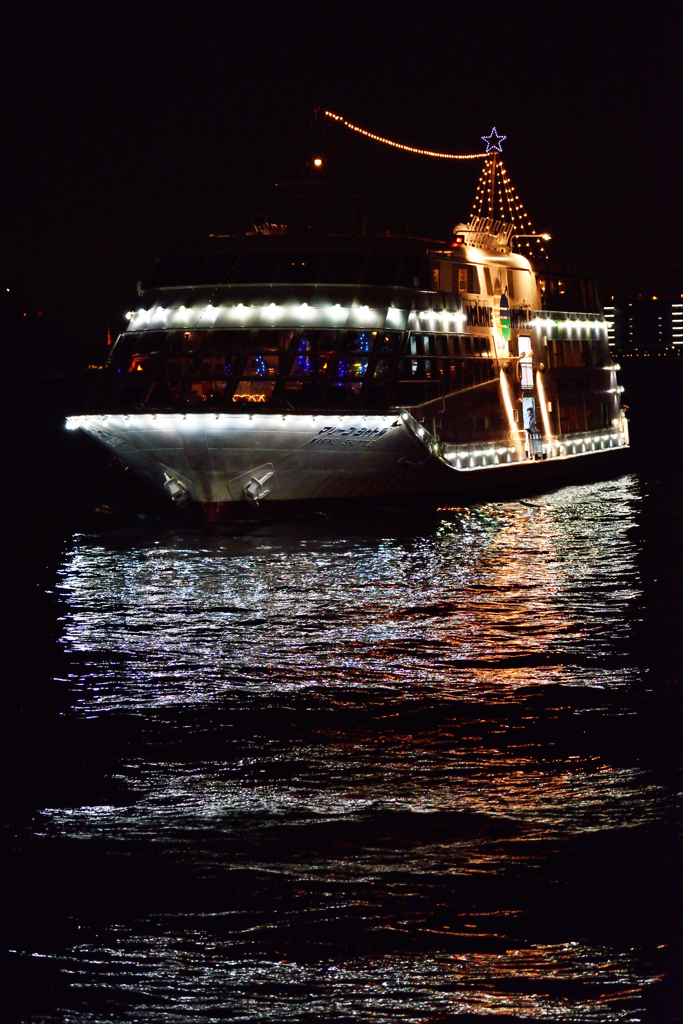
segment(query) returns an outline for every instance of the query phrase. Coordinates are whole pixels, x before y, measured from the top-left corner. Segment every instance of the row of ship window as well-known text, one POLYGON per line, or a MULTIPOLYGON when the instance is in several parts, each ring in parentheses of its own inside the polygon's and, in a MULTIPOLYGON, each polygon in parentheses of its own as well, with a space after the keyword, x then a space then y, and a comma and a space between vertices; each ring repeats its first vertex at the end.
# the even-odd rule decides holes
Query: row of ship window
POLYGON ((355 285, 359 284, 429 288, 429 262, 424 255, 412 253, 396 253, 337 251, 302 251, 245 252, 239 251, 211 252, 169 255, 159 262, 143 288, 149 289, 203 285, 276 283, 286 284, 307 283, 355 285))
POLYGON ((595 367, 603 365, 605 361, 604 346, 599 339, 580 339, 564 338, 560 339, 547 339, 548 366, 552 369, 568 367, 595 367))
POLYGON ((158 264, 150 279, 144 285, 145 289, 220 284, 249 284, 267 282, 277 284, 327 284, 395 286, 479 295, 483 292, 490 296, 506 293, 511 300, 515 298, 515 271, 483 266, 455 264, 452 260, 429 260, 411 253, 395 254, 344 252, 291 252, 252 253, 226 252, 168 256, 158 264))
POLYGON ((449 261, 442 260, 433 262, 432 271, 432 290, 478 295, 482 293, 482 284, 480 270, 483 274, 484 292, 489 296, 506 294, 510 300, 515 300, 515 277, 522 273, 529 277, 528 272, 515 272, 509 269, 493 268, 493 274, 488 266, 479 267, 475 265, 460 266, 449 261))
POLYGON ((218 330, 210 332, 187 331, 127 333, 119 339, 97 386, 93 403, 109 407, 175 407, 185 405, 273 402, 296 408, 364 404, 374 408, 387 404, 416 404, 498 378, 493 356, 493 338, 464 335, 411 335, 402 346, 402 332, 299 330, 234 331, 218 330))
MULTIPOLYGON (((148 281, 144 282, 144 289, 191 287, 227 284, 323 284, 388 286, 492 296, 506 294, 510 300, 522 297, 528 285, 528 271, 493 267, 457 264, 450 260, 430 258, 410 252, 396 253, 337 251, 285 251, 257 252, 229 251, 170 255, 159 262, 148 281)), ((600 306, 595 285, 591 279, 573 274, 541 272, 537 277, 542 309, 600 313, 600 306)))

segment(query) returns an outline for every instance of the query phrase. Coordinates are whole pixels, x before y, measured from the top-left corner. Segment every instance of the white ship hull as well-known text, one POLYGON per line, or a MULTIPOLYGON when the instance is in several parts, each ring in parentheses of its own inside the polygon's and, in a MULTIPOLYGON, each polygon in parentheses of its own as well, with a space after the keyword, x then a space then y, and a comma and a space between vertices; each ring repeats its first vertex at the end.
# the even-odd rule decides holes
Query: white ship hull
POLYGON ((480 489, 558 477, 571 464, 627 446, 626 420, 620 428, 544 440, 535 458, 523 441, 441 446, 408 412, 377 415, 308 415, 275 413, 83 415, 68 418, 67 427, 84 430, 151 485, 164 489, 178 505, 192 502, 207 506, 261 505, 276 502, 307 502, 445 493, 465 494, 480 489))

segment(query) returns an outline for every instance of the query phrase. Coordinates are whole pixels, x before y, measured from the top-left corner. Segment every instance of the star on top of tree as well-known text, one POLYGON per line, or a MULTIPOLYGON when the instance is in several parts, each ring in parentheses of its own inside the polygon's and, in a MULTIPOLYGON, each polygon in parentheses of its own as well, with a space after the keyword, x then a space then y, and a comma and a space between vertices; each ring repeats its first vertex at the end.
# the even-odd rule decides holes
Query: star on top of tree
POLYGON ((498 134, 496 129, 494 126, 489 136, 481 136, 482 140, 486 142, 487 146, 486 152, 487 154, 492 151, 502 152, 502 146, 501 144, 508 136, 498 134))

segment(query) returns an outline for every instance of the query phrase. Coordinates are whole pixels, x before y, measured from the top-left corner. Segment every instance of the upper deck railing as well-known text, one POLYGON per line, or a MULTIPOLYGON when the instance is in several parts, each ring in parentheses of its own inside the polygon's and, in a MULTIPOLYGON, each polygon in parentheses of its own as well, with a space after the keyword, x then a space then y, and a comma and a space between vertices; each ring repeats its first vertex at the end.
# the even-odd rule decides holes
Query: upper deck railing
POLYGON ((577 311, 573 312, 545 310, 529 310, 528 322, 533 322, 535 327, 540 322, 567 322, 575 321, 606 324, 606 319, 603 313, 590 313, 577 311))

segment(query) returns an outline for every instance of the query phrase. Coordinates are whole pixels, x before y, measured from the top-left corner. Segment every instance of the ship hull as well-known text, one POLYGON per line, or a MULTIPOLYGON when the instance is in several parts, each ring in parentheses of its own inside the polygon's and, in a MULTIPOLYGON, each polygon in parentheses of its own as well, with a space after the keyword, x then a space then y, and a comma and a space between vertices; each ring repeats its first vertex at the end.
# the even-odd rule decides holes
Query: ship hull
POLYGON ((367 499, 445 497, 468 499, 479 494, 549 486, 568 480, 585 479, 618 471, 624 464, 627 440, 618 429, 549 440, 534 459, 521 446, 503 442, 457 447, 440 445, 405 411, 378 415, 214 414, 143 414, 71 417, 67 424, 71 429, 80 428, 151 485, 166 492, 178 506, 199 505, 209 517, 248 510, 367 499))

